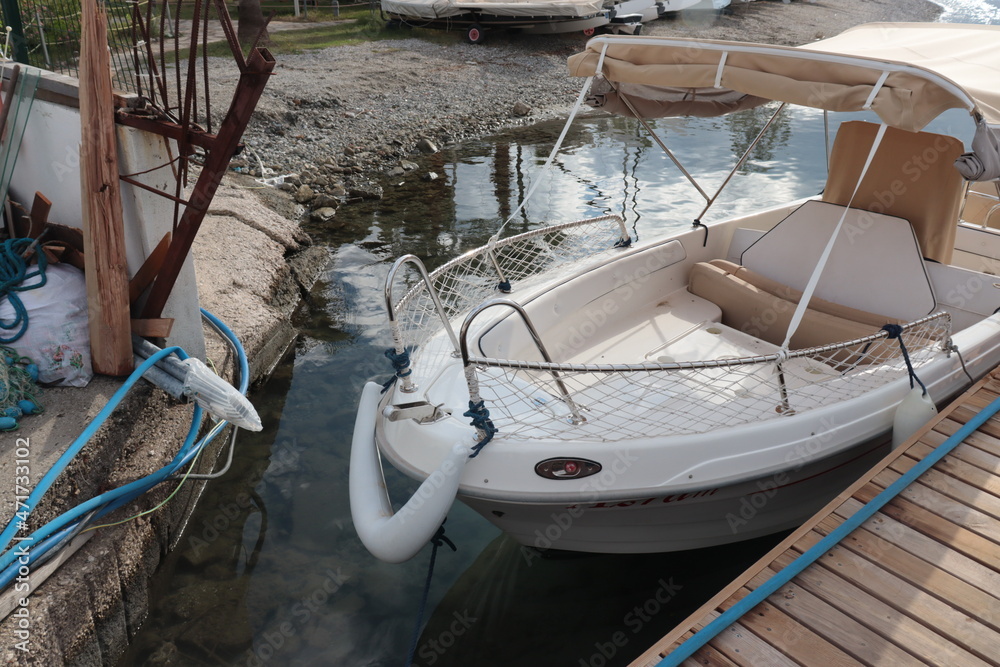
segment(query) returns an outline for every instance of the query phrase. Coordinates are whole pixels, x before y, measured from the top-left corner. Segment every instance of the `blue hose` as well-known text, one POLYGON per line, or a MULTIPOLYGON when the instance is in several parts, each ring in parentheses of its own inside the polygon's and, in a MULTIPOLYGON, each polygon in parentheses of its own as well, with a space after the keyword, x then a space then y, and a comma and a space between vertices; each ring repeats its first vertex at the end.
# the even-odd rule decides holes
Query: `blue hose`
MULTIPOLYGON (((92 498, 51 521, 23 541, 30 545, 28 563, 33 562, 55 547, 74 531, 83 519, 78 518, 93 513, 84 520, 89 523, 106 515, 137 498, 188 465, 227 424, 219 421, 201 441, 194 442, 202 420, 202 409, 196 405, 187 437, 175 456, 169 464, 145 477, 92 498)), ((28 498, 27 511, 15 516, 0 537, 2 548, 6 548, 18 530, 18 522, 23 520, 60 473, 102 424, 141 375, 160 359, 175 351, 182 359, 188 356, 179 348, 174 347, 157 352, 137 368, 110 400, 105 407, 42 479, 28 498)), ((224 336, 231 342, 237 353, 240 372, 240 392, 245 395, 249 384, 249 366, 245 352, 238 338, 222 321, 205 309, 201 309, 203 316, 224 336)), ((11 549, 0 555, 0 591, 9 585, 18 574, 18 559, 22 556, 11 549)))
POLYGON ((95 418, 84 430, 46 473, 32 491, 23 505, 0 535, 0 550, 6 550, 14 536, 25 523, 32 510, 58 477, 105 421, 146 370, 154 366, 156 362, 172 353, 176 353, 183 359, 188 357, 181 348, 175 346, 164 349, 151 356, 138 367, 126 380, 95 418))

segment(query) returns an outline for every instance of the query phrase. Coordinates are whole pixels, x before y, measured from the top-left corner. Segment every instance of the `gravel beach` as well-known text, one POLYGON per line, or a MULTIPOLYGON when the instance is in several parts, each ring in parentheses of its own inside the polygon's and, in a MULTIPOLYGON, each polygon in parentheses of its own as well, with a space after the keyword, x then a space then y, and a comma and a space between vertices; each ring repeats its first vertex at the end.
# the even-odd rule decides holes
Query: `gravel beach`
MULTIPOLYGON (((278 57, 277 67, 244 137, 249 149, 236 164, 257 176, 261 164, 274 175, 297 174, 284 188, 297 188, 296 200, 311 209, 330 209, 318 217, 328 216, 345 197, 379 197, 381 177, 422 151, 431 152, 439 146, 566 114, 581 83, 567 74, 566 58, 585 44, 583 35, 514 35, 496 31, 485 44, 467 45, 458 31, 434 42, 413 38, 377 41, 278 57)), ((834 35, 852 26, 875 21, 934 21, 942 10, 926 0, 829 0, 784 2, 759 0, 751 3, 734 2, 730 13, 689 12, 645 24, 643 34, 673 35, 797 45, 834 35)), ((230 91, 234 81, 219 72, 212 85, 230 91)))

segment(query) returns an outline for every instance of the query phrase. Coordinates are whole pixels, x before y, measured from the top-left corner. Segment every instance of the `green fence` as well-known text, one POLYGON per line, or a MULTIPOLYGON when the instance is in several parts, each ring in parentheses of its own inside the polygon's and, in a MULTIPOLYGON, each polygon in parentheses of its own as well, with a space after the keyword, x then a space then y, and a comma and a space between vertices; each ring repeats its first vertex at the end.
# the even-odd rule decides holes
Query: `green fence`
MULTIPOLYGON (((78 76, 80 24, 80 0, 0 0, 0 19, 7 30, 6 54, 12 59, 52 71, 72 76, 78 76)), ((167 35, 172 35, 173 23, 172 17, 165 21, 164 8, 169 15, 170 3, 154 0, 139 0, 132 2, 121 0, 109 0, 104 3, 108 17, 108 36, 114 74, 114 86, 121 91, 135 92, 137 88, 134 45, 141 41, 134 28, 134 18, 137 12, 144 23, 149 17, 156 35, 160 34, 161 21, 167 35)))

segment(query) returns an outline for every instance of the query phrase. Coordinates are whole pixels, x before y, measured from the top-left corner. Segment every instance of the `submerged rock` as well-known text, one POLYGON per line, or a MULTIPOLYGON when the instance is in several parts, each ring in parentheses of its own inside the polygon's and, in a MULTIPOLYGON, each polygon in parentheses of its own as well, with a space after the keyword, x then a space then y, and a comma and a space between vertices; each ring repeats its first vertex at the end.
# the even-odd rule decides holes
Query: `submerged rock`
POLYGON ((321 207, 321 208, 314 210, 311 215, 312 219, 318 222, 326 222, 334 218, 336 214, 336 209, 331 207, 321 207))

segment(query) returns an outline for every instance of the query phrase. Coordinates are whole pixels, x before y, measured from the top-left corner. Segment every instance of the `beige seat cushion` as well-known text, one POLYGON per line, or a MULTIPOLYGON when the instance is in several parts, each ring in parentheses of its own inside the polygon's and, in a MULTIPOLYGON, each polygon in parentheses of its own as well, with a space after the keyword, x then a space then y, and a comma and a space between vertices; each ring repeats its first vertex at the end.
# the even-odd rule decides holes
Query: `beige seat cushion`
MULTIPOLYGON (((774 296, 784 299, 798 305, 803 292, 766 277, 747 268, 726 260, 711 260, 710 264, 774 296)), ((902 324, 902 321, 866 311, 835 303, 814 296, 810 299, 808 309, 824 313, 878 329, 888 323, 902 324)))
MULTIPOLYGON (((692 268, 689 279, 689 291, 720 306, 723 324, 776 345, 781 345, 795 309, 795 303, 770 293, 716 266, 706 263, 697 263, 692 268)), ((790 349, 800 349, 847 341, 876 333, 882 325, 866 324, 815 310, 810 308, 806 310, 802 320, 790 343, 790 349)))

